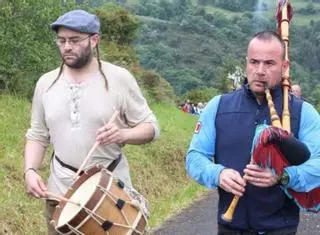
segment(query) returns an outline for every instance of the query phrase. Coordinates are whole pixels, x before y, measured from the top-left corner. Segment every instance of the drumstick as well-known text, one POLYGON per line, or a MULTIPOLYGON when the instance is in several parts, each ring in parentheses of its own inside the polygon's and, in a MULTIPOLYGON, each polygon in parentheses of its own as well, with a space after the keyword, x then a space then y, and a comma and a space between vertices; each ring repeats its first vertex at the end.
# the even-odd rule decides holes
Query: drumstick
MULTIPOLYGON (((82 164, 78 170, 76 174, 75 179, 77 179, 80 173, 84 167, 85 165, 89 160, 92 154, 100 143, 101 142, 96 141, 93 146, 90 150, 82 164)), ((117 112, 116 110, 108 122, 107 125, 112 123, 115 119, 118 114, 118 110, 117 112)))
POLYGON ((76 202, 70 199, 66 198, 62 196, 60 196, 51 192, 46 191, 47 196, 54 198, 60 201, 64 201, 75 205, 77 206, 81 206, 82 205, 78 202, 76 202))

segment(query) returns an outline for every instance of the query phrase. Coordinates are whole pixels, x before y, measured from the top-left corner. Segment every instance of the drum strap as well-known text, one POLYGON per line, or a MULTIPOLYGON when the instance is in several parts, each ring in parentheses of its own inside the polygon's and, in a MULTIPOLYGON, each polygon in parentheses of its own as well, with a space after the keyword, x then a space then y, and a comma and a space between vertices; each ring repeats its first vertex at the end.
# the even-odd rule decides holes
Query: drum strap
POLYGON ((117 158, 110 163, 111 164, 107 167, 107 171, 108 170, 111 172, 115 171, 114 170, 117 166, 121 160, 122 158, 122 154, 120 153, 117 158))
MULTIPOLYGON (((53 155, 55 158, 60 164, 62 166, 76 173, 78 172, 78 169, 68 164, 67 164, 61 160, 58 156, 53 153, 53 155)), ((116 159, 112 161, 108 167, 107 168, 110 172, 114 172, 113 171, 117 166, 121 160, 122 158, 122 154, 120 153, 116 159)), ((80 176, 83 172, 83 171, 80 174, 80 176)))

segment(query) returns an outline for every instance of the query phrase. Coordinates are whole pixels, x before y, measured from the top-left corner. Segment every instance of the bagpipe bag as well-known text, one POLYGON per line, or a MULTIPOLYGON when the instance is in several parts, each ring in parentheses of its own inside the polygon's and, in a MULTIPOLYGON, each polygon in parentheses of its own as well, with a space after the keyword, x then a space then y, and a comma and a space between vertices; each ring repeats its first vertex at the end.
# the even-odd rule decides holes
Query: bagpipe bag
MULTIPOLYGON (((285 167, 292 165, 298 165, 302 164, 310 158, 310 152, 306 145, 281 128, 270 126, 264 124, 257 126, 252 148, 252 158, 254 163, 264 168, 269 168, 279 177, 283 172, 285 167)), ((320 188, 316 188, 308 192, 297 192, 289 188, 282 186, 283 189, 289 198, 293 199, 300 208, 313 212, 318 212, 320 209, 320 188)))

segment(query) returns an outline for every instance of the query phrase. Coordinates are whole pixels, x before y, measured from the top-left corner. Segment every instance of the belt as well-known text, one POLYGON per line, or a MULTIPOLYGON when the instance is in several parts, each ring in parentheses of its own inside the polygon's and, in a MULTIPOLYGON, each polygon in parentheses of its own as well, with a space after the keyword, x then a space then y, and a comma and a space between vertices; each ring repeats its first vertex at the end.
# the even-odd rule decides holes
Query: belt
POLYGON ((65 163, 56 155, 54 155, 55 159, 60 163, 60 165, 76 173, 77 171, 78 173, 78 169, 70 165, 65 163))
MULTIPOLYGON (((122 154, 120 153, 117 158, 110 163, 107 168, 110 172, 113 172, 114 170, 117 166, 118 165, 122 158, 122 154)), ((53 154, 55 158, 60 164, 62 166, 76 173, 78 172, 78 169, 68 164, 63 162, 58 156, 53 153, 53 154)), ((80 175, 84 172, 82 171, 81 170, 80 175)))

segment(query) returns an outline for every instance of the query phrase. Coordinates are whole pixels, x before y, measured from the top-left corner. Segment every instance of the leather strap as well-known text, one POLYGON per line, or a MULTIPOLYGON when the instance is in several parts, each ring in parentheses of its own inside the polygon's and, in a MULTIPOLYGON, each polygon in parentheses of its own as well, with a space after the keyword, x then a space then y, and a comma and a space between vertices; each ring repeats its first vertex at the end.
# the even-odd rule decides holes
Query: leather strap
MULTIPOLYGON (((119 158, 117 158, 111 162, 107 168, 110 172, 113 172, 114 170, 117 166, 121 160, 122 158, 122 154, 120 153, 118 157, 119 158)), ((62 166, 76 173, 77 173, 78 169, 70 165, 63 162, 57 155, 53 154, 55 158, 60 164, 62 166)), ((83 171, 79 174, 81 175, 83 172, 83 171)))

